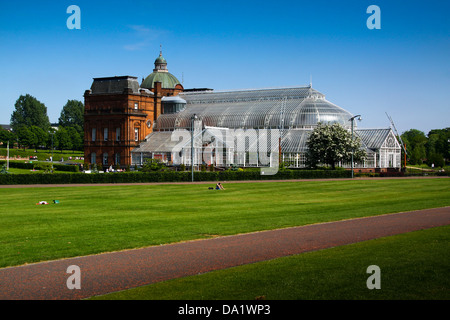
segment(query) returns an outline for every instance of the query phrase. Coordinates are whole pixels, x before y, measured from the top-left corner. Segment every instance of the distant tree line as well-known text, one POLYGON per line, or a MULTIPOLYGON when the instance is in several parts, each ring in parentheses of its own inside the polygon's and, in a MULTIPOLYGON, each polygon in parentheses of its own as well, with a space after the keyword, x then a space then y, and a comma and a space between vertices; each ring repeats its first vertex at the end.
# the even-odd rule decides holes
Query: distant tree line
POLYGON ((426 135, 422 131, 415 129, 411 129, 405 132, 401 135, 401 139, 406 146, 408 164, 419 165, 425 163, 430 166, 441 167, 445 166, 450 160, 450 128, 446 128, 444 129, 433 129, 426 135))
POLYGON ((47 109, 45 105, 29 94, 19 96, 15 104, 15 109, 12 114, 10 123, 12 131, 0 129, 0 141, 5 145, 9 142, 11 147, 15 145, 19 148, 32 148, 36 149, 41 148, 61 150, 83 150, 84 132, 83 126, 84 122, 83 118, 84 110, 84 106, 82 102, 75 100, 68 100, 63 107, 59 118, 57 127, 52 127, 47 114, 47 109))

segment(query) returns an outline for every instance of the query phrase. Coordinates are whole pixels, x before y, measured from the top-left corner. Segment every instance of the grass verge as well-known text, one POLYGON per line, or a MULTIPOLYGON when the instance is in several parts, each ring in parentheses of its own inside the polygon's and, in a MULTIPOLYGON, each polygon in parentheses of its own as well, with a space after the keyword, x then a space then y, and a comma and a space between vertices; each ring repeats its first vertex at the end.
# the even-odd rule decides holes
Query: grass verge
POLYGON ((367 241, 359 243, 266 261, 257 263, 164 282, 92 298, 100 300, 252 300, 256 299, 279 300, 328 300, 343 299, 376 300, 380 299, 391 300, 446 300, 450 299, 450 277, 448 273, 450 266, 450 225, 367 241), (380 269, 380 289, 369 290, 366 283, 372 273, 367 273, 367 268, 372 265, 377 265, 380 269))

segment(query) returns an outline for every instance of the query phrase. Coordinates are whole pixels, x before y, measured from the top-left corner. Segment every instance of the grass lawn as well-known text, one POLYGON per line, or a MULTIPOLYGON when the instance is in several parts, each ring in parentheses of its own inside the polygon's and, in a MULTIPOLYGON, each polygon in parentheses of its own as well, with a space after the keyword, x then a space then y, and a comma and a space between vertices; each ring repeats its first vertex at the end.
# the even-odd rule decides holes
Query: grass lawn
POLYGON ((43 171, 41 170, 34 170, 34 171, 31 169, 12 168, 11 168, 9 168, 8 173, 13 174, 30 174, 43 173, 43 171))
MULTIPOLYGON (((25 149, 27 150, 20 149, 16 149, 10 148, 9 153, 10 158, 18 157, 27 158, 27 159, 31 156, 37 156, 39 161, 45 161, 52 156, 52 151, 47 149, 48 150, 42 149, 25 149)), ((84 151, 69 150, 65 150, 61 152, 60 150, 53 150, 53 157, 54 161, 60 161, 61 158, 64 158, 64 160, 68 160, 69 157, 84 157, 84 151)), ((0 156, 7 157, 7 147, 0 147, 0 156)), ((82 160, 72 160, 76 162, 83 163, 84 161, 82 160)))
POLYGON ((450 179, 446 178, 431 179, 326 181, 248 183, 225 183, 225 191, 208 190, 208 184, 192 185, 185 184, 173 185, 94 186, 51 188, 0 188, 0 267, 54 259, 106 252, 222 235, 226 235, 337 220, 450 205, 450 179), (58 199, 60 204, 36 205, 41 199, 50 202, 58 199))
MULTIPOLYGON (((30 174, 45 173, 45 171, 43 170, 37 170, 37 169, 33 171, 32 169, 11 168, 10 169, 9 167, 8 173, 11 174, 30 174)), ((75 172, 65 171, 59 171, 55 169, 54 168, 54 173, 66 173, 64 174, 71 173, 76 174, 75 172)))
POLYGON ((446 226, 377 239, 349 245, 261 262, 163 282, 92 298, 96 300, 146 300, 253 300, 258 297, 270 300, 332 300, 336 299, 349 300, 353 299, 368 300, 375 299, 394 300, 398 299, 411 300, 431 299, 446 300, 450 299, 450 277, 448 273, 450 266, 450 226, 446 226), (372 265, 380 267, 380 289, 368 290, 366 282, 373 272, 367 273, 367 268, 372 265))

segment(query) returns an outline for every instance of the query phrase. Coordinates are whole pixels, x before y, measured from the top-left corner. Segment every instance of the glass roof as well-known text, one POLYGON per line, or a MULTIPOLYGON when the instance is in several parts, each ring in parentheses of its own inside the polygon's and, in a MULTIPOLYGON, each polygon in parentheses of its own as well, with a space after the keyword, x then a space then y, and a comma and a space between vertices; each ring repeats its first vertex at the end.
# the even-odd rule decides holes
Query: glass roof
POLYGON ((181 112, 173 114, 163 114, 158 118, 155 130, 173 130, 179 128, 190 129, 192 116, 196 114, 202 121, 205 126, 236 128, 301 128, 311 128, 319 122, 326 123, 339 123, 345 127, 349 127, 352 114, 326 100, 323 94, 310 87, 297 87, 291 88, 264 89, 217 92, 194 92, 180 93, 180 97, 187 101, 186 108, 181 112))
MULTIPOLYGON (((141 143, 139 147, 133 150, 133 152, 172 152, 176 145, 190 149, 191 137, 189 132, 182 132, 185 130, 180 130, 180 133, 176 135, 176 139, 172 137, 172 131, 153 132, 146 138, 146 142, 141 143), (183 133, 185 137, 181 140, 178 138, 183 133)), ((213 136, 221 141, 227 149, 228 148, 235 145, 235 141, 245 141, 244 137, 249 137, 249 145, 246 147, 248 151, 256 147, 258 136, 260 133, 256 130, 237 130, 230 136, 220 128, 204 128, 202 137, 204 141, 208 140, 213 136), (229 140, 231 136, 232 140, 229 140)), ((307 142, 312 129, 292 129, 290 130, 283 130, 282 135, 281 149, 283 153, 303 153, 307 151, 307 142)), ((362 145, 368 150, 380 150, 390 134, 395 140, 392 130, 388 128, 386 129, 356 129, 355 134, 361 138, 362 145)), ((395 148, 400 149, 400 145, 396 144, 395 148)), ((270 130, 275 131, 280 132, 277 130, 270 130)))

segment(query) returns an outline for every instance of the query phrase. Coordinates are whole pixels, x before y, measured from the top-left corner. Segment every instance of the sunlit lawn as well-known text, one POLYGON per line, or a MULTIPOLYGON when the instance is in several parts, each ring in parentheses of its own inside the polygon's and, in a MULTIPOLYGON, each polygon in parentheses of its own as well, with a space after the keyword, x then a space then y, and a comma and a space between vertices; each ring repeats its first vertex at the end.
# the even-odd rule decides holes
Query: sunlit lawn
POLYGON ((158 185, 103 186, 32 188, 14 188, 0 189, 0 267, 53 259, 85 255, 221 235, 226 235, 374 215, 450 205, 450 180, 446 178, 433 179, 326 181, 245 183, 225 183, 225 191, 208 190, 209 184, 192 185, 186 184, 158 185), (36 205, 39 201, 51 202, 58 199, 60 204, 36 205))

